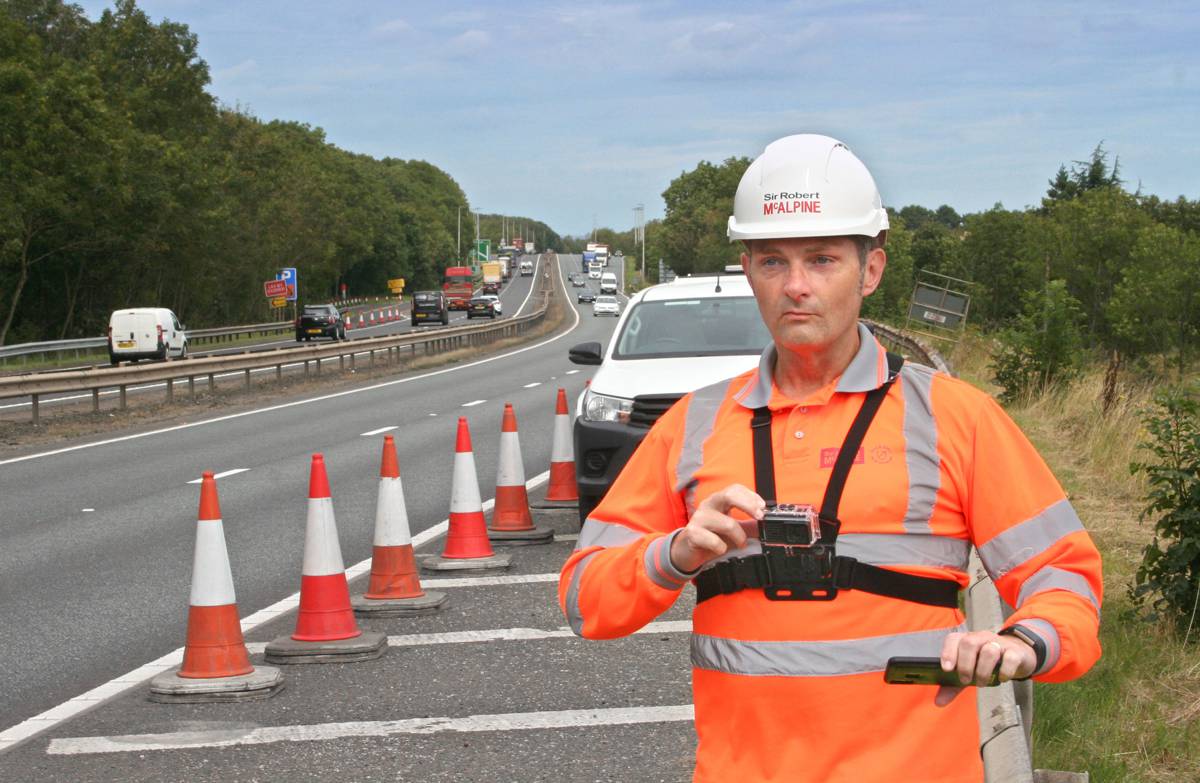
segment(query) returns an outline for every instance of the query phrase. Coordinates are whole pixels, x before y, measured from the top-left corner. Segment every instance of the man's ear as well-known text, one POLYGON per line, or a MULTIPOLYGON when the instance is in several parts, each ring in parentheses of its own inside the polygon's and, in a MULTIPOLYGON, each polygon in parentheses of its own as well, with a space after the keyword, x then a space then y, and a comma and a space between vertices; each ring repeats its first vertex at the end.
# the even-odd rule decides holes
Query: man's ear
POLYGON ((868 253, 863 275, 862 296, 867 297, 877 289, 881 281, 887 261, 886 252, 881 248, 875 248, 868 253))

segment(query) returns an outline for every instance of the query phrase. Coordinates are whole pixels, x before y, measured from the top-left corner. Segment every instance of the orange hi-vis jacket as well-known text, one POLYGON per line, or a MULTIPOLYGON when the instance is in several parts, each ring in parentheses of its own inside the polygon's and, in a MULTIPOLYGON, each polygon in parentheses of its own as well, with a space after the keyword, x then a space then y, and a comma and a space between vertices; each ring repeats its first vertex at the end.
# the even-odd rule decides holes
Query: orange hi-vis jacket
MULTIPOLYGON (((947 633, 966 630, 961 611, 844 589, 831 601, 771 601, 757 588, 714 597, 694 607, 691 646, 697 751, 694 781, 760 781, 976 783, 983 780, 974 688, 966 689, 946 707, 935 706, 933 686, 884 684, 882 673, 891 656, 939 656, 947 633)), ((865 436, 842 494, 837 552, 876 566, 966 584, 969 546, 975 545, 1003 600, 1016 608, 1006 625, 1018 624, 1044 641, 1047 653, 1036 679, 1062 681, 1082 675, 1101 655, 1097 634, 1102 591, 1100 556, 1048 467, 1014 423, 988 395, 943 373, 906 362, 865 436)), ((772 383, 775 347, 767 347, 758 369, 687 395, 656 423, 587 522, 559 580, 559 601, 573 630, 584 637, 600 639, 629 635, 671 607, 692 575, 679 572, 669 560, 670 541, 705 497, 734 483, 755 487, 750 421, 753 408, 770 405, 777 502, 820 505, 836 456, 866 393, 887 379, 886 352, 860 324, 861 347, 842 376, 807 400, 789 400, 772 383)), ((758 554, 762 546, 755 538, 723 558, 758 554)))

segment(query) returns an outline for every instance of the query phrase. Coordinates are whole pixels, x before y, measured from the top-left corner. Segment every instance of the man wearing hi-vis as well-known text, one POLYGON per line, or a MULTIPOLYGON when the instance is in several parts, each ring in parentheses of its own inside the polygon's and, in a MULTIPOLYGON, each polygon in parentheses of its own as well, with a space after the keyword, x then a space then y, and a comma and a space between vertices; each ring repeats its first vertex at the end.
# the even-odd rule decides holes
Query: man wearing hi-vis
POLYGON ((1100 556, 1053 474, 1020 430, 989 396, 962 381, 888 353, 858 319, 862 300, 878 287, 886 265, 887 216, 873 177, 843 143, 821 135, 794 135, 775 141, 749 166, 737 190, 727 235, 743 243, 742 265, 772 339, 755 370, 686 395, 655 424, 586 524, 559 580, 559 602, 576 634, 598 639, 629 635, 668 609, 689 581, 697 587, 691 642, 697 754, 694 781, 915 781, 941 783, 983 781, 975 689, 891 684, 884 677, 890 658, 922 658, 965 685, 1028 678, 1051 682, 1080 677, 1101 655, 1097 634, 1102 593, 1100 556), (1016 609, 1001 628, 968 633, 958 606, 971 545, 975 545, 1003 600, 1016 609))

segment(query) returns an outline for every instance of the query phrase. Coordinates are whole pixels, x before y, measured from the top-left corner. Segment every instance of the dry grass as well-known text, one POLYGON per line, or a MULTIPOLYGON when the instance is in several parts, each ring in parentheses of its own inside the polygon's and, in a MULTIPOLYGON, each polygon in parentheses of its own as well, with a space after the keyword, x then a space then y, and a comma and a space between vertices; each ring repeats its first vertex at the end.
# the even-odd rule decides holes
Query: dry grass
MULTIPOLYGON (((1036 685, 1034 753, 1037 767, 1091 772, 1092 781, 1200 781, 1200 658, 1195 644, 1185 646, 1171 628, 1149 625, 1133 616, 1128 592, 1146 545, 1153 539, 1152 523, 1138 521, 1147 486, 1141 476, 1130 473, 1129 464, 1147 458, 1138 445, 1146 440, 1141 414, 1151 406, 1154 386, 1124 378, 1117 403, 1106 417, 1101 411, 1103 367, 1091 368, 1068 386, 1011 405, 1008 410, 1038 448, 1059 479, 1104 557, 1105 606, 1101 625, 1102 659, 1089 674, 1071 683, 1036 685)), ((999 391, 990 381, 991 340, 972 334, 946 353, 959 376, 995 394, 999 391)))

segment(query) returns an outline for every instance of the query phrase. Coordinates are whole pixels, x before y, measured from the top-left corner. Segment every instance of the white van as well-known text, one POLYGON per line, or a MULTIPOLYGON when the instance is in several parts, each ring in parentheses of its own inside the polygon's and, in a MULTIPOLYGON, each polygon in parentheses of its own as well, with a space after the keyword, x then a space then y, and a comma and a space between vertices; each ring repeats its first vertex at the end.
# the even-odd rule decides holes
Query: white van
POLYGON ((599 289, 601 294, 616 294, 617 290, 617 280, 615 274, 611 272, 605 272, 601 274, 599 289))
POLYGON ((185 329, 171 310, 164 308, 130 308, 112 312, 108 330, 108 347, 111 365, 123 360, 134 361, 145 358, 164 360, 174 356, 183 359, 187 354, 187 338, 185 329))

